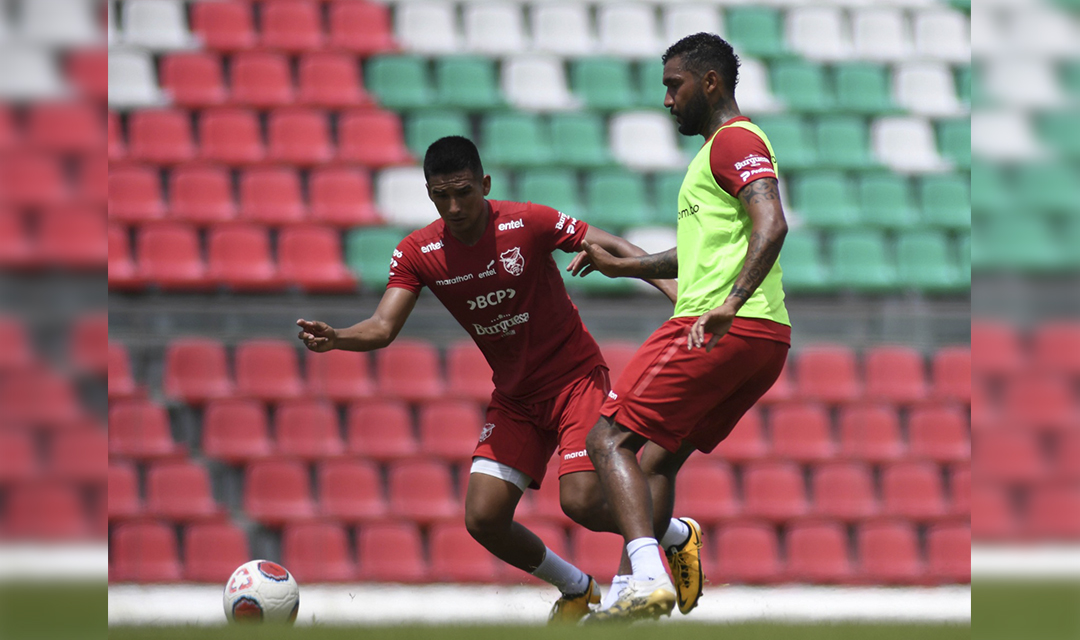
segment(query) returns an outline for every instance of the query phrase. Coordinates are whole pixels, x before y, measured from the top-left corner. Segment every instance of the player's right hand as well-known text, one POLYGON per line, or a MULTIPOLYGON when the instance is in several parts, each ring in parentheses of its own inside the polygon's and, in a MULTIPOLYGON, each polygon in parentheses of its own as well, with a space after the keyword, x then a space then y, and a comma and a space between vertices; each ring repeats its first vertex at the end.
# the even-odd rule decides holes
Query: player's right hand
POLYGON ((308 349, 314 352, 324 352, 333 349, 336 338, 336 330, 331 327, 324 322, 318 321, 308 321, 300 318, 296 323, 301 329, 298 336, 308 349))

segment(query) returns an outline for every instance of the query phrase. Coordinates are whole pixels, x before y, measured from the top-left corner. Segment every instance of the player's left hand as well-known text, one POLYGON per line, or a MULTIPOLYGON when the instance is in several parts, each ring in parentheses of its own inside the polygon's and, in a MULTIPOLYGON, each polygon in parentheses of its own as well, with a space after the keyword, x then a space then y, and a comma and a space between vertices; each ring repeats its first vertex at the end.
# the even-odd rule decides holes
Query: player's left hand
POLYGON ((708 353, 728 331, 731 328, 737 309, 726 303, 705 313, 694 322, 688 335, 688 350, 697 347, 704 347, 708 353), (711 334, 710 338, 706 343, 706 334, 711 334))

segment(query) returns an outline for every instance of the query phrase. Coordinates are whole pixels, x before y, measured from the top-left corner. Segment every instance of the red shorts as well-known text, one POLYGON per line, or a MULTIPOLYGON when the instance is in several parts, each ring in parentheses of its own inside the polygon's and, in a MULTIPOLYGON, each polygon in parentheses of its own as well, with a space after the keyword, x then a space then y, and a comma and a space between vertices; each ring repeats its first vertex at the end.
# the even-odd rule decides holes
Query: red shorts
POLYGON ((536 403, 522 403, 509 398, 495 390, 486 414, 486 423, 473 456, 491 459, 528 475, 532 480, 531 488, 539 488, 546 472, 549 459, 557 449, 560 456, 559 475, 580 471, 594 470, 586 452, 586 437, 599 418, 600 408, 610 388, 608 369, 601 366, 562 390, 556 397, 536 403))
POLYGON ((711 451, 727 436, 738 421, 776 381, 786 360, 789 345, 772 339, 727 333, 709 353, 702 348, 687 349, 687 335, 696 318, 683 317, 669 320, 652 334, 633 356, 601 409, 601 414, 674 453, 685 442, 706 453, 711 451))

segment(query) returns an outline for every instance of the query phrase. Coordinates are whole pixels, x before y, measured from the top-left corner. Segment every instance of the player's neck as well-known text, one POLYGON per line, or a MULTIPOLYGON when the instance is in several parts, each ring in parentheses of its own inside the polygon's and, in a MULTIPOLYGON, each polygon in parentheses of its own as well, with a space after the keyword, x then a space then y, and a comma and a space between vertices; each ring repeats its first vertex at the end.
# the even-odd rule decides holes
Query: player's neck
POLYGON ((476 224, 466 230, 462 231, 460 235, 449 229, 451 235, 460 242, 468 246, 472 246, 478 243, 485 233, 490 217, 490 210, 485 200, 484 206, 484 210, 477 220, 476 224))
POLYGON ((731 100, 718 104, 709 122, 707 129, 703 134, 706 140, 709 140, 716 132, 721 127, 727 122, 734 118, 742 116, 738 106, 735 100, 731 100))

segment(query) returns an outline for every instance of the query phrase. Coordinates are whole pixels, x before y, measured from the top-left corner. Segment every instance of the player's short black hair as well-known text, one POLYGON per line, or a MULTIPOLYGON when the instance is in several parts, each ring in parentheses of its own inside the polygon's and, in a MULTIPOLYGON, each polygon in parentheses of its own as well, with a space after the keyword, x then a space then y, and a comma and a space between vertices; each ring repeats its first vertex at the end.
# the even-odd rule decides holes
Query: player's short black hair
POLYGON ((729 94, 733 96, 738 80, 739 59, 729 43, 717 35, 703 32, 684 37, 670 46, 662 56, 662 63, 666 64, 669 59, 676 57, 682 57, 685 67, 695 74, 700 76, 714 69, 720 76, 729 94))
POLYGON ((467 170, 471 171, 475 176, 482 178, 484 173, 479 153, 475 144, 467 138, 460 136, 448 136, 437 140, 429 146, 425 155, 423 166, 425 180, 437 175, 445 175, 467 170))

